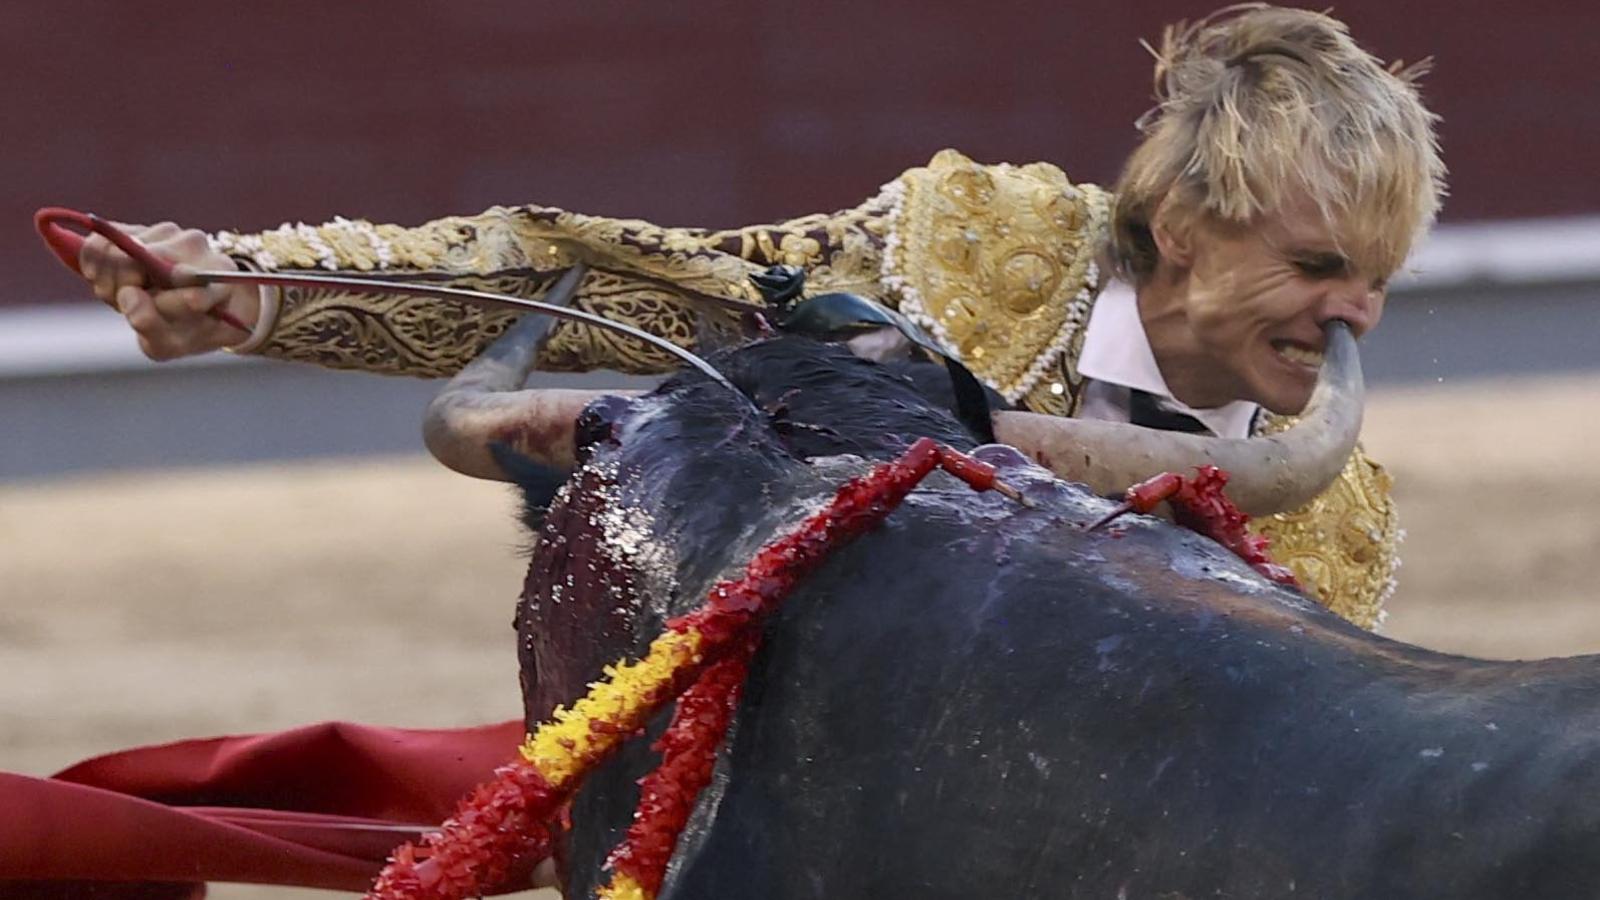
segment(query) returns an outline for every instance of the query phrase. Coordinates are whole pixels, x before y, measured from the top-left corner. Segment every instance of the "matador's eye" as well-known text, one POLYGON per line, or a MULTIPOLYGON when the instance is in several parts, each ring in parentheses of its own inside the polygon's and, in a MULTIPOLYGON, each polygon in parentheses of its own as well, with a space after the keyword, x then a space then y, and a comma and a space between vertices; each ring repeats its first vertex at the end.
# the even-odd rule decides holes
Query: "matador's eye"
POLYGON ((1310 256, 1296 258, 1292 264, 1303 274, 1312 278, 1337 278, 1346 276, 1350 269, 1349 261, 1343 256, 1336 254, 1317 254, 1310 256))

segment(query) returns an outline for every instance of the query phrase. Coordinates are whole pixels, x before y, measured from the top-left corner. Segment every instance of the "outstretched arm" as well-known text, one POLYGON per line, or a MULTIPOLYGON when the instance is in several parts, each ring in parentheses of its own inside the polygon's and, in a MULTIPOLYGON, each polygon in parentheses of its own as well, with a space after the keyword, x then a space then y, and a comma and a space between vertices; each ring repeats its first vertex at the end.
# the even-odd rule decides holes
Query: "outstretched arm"
MULTIPOLYGON (((535 206, 492 209, 477 216, 443 218, 412 229, 340 219, 320 226, 296 225, 250 235, 222 232, 212 236, 168 224, 132 231, 169 259, 205 268, 245 267, 266 270, 314 270, 439 283, 541 299, 561 273, 580 261, 590 267, 572 304, 691 347, 704 326, 731 320, 735 311, 758 303, 747 276, 777 261, 806 265, 842 290, 875 288, 878 209, 868 202, 855 210, 727 231, 659 227, 646 222, 589 216, 535 206)), ((509 327, 517 314, 432 299, 305 289, 196 293, 143 291, 141 275, 121 253, 97 238, 87 244, 80 260, 100 296, 114 298, 139 333, 147 354, 159 360, 231 346, 242 351, 342 368, 428 376, 451 375, 509 327), (205 309, 222 302, 256 328, 249 338, 204 318, 205 309)), ((673 365, 668 355, 626 337, 563 322, 547 335, 538 366, 552 371, 609 368, 633 372, 659 372, 673 365)))

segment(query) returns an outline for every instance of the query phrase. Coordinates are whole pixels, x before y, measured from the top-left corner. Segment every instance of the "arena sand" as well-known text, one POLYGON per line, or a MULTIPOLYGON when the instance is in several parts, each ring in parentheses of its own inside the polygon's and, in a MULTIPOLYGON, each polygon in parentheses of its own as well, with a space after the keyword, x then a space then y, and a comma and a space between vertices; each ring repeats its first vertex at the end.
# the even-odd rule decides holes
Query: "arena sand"
MULTIPOLYGON (((505 487, 457 477, 424 458, 407 458, 104 476, 0 489, 0 768, 44 775, 80 758, 117 748, 183 737, 274 729, 335 718, 408 726, 455 726, 514 718, 519 710, 511 618, 523 567, 513 499, 505 487)), ((1375 393, 1369 405, 1364 441, 1393 474, 1407 538, 1400 581, 1385 632, 1439 650, 1505 659, 1600 651, 1600 616, 1589 566, 1600 556, 1600 473, 1592 464, 1600 447, 1600 428, 1586 412, 1600 392, 1600 377, 1466 383, 1375 393)), ((328 893, 218 884, 211 895, 222 900, 308 900, 328 893)))

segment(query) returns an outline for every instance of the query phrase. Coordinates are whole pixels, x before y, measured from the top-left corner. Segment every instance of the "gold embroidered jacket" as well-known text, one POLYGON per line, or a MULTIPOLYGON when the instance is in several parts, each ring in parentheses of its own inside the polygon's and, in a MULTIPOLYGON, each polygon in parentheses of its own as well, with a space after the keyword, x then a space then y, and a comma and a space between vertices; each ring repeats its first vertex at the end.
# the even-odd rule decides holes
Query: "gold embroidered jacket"
MULTIPOLYGON (((759 301, 747 277, 779 262, 807 268, 807 293, 848 290, 897 308, 961 356, 974 372, 1008 399, 1037 412, 1075 415, 1084 382, 1076 368, 1089 311, 1102 282, 1095 260, 1105 241, 1109 196, 1095 185, 1073 185, 1061 170, 1048 164, 982 165, 946 149, 925 166, 909 170, 854 209, 732 230, 664 227, 534 206, 495 208, 476 216, 445 218, 414 228, 339 219, 320 226, 294 225, 255 235, 217 233, 213 245, 260 270, 322 269, 451 284, 530 298, 542 297, 562 271, 580 260, 590 268, 572 304, 692 346, 703 325, 759 301)), ((508 327, 517 315, 432 299, 291 289, 284 291, 257 353, 340 368, 426 376, 451 375, 508 327)), ((1358 448, 1335 484, 1306 508, 1257 521, 1256 528, 1270 536, 1275 557, 1292 568, 1307 588, 1342 617, 1372 628, 1392 584, 1398 536, 1387 474, 1358 448)), ((671 368, 671 357, 624 336, 562 321, 552 329, 541 356, 541 369, 567 371, 606 368, 643 374, 671 368)), ((1286 427, 1286 420, 1268 416, 1261 430, 1286 427)))

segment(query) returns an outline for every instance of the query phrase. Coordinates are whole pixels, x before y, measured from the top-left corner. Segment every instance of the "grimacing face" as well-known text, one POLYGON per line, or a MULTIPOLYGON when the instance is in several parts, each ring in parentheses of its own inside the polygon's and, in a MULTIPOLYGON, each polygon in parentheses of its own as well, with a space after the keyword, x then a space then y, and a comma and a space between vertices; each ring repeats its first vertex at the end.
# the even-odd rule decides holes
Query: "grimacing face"
POLYGON ((1180 367, 1189 382, 1187 392, 1201 401, 1190 405, 1212 406, 1238 399, 1253 401, 1278 414, 1296 414, 1304 408, 1314 389, 1322 359, 1324 325, 1335 318, 1347 321, 1357 338, 1376 326, 1382 314, 1388 273, 1361 272, 1343 250, 1332 228, 1310 203, 1302 203, 1242 225, 1197 221, 1191 226, 1188 267, 1181 277, 1178 297, 1187 327, 1187 347, 1174 349, 1191 357, 1180 367))

